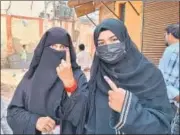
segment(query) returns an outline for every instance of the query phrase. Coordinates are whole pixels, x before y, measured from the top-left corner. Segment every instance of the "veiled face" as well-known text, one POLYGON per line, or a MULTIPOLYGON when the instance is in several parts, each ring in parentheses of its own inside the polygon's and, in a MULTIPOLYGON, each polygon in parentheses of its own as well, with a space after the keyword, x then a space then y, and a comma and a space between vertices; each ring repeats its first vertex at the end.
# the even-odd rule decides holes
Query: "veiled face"
POLYGON ((66 47, 64 45, 60 44, 56 44, 52 45, 49 47, 57 51, 65 51, 66 47))
POLYGON ((115 43, 119 43, 120 42, 118 38, 116 37, 114 33, 113 33, 109 30, 104 30, 106 31, 102 31, 99 35, 98 40, 98 46, 107 45, 114 44, 115 43))

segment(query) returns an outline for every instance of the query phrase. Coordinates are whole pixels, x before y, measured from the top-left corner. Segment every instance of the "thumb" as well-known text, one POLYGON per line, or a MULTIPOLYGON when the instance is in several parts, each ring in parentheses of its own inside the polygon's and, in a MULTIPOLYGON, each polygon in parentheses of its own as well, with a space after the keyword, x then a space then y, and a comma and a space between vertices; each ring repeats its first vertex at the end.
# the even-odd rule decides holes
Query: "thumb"
POLYGON ((59 67, 56 67, 56 72, 59 73, 59 67))

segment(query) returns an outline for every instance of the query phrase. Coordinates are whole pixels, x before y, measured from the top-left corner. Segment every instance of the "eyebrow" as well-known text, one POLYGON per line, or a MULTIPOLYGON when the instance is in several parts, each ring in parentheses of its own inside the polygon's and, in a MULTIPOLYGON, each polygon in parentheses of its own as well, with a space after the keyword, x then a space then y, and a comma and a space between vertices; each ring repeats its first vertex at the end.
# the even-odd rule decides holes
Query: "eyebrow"
POLYGON ((110 37, 110 39, 116 37, 114 38, 118 38, 114 35, 110 37))

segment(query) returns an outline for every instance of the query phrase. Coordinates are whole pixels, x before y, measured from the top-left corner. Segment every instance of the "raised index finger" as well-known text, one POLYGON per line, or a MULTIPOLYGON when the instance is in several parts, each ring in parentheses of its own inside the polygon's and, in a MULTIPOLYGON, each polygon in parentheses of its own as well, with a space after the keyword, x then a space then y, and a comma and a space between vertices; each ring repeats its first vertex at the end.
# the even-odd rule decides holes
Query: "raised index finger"
POLYGON ((70 53, 69 48, 66 48, 66 62, 71 63, 70 53))
POLYGON ((115 91, 118 89, 116 85, 109 77, 105 76, 104 77, 104 78, 114 92, 115 91))

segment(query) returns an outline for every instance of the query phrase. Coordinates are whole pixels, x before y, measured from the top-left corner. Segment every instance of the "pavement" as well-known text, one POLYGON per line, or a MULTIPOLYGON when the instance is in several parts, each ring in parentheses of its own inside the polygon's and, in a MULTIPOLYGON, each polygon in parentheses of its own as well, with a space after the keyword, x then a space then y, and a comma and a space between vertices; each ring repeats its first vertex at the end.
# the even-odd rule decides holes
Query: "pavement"
POLYGON ((21 72, 23 71, 20 69, 1 69, 1 97, 6 101, 10 101, 17 86, 21 80, 25 72, 21 72))

